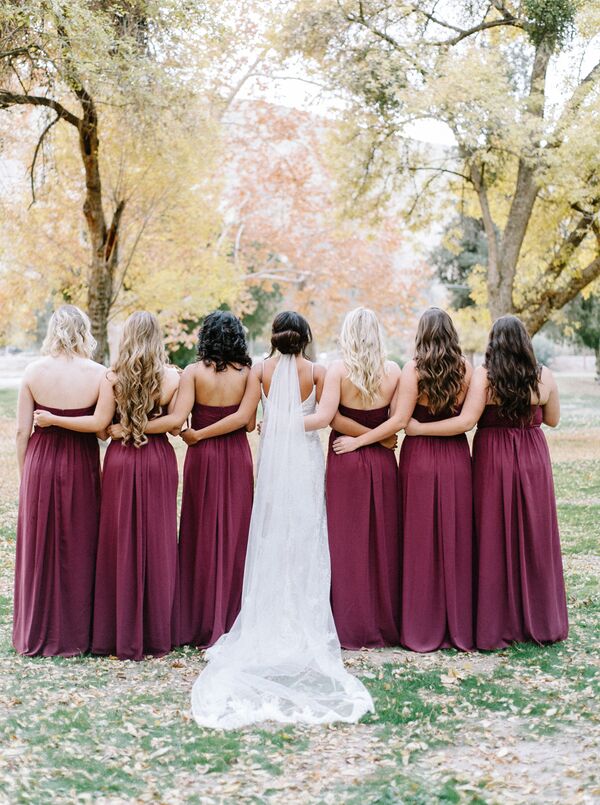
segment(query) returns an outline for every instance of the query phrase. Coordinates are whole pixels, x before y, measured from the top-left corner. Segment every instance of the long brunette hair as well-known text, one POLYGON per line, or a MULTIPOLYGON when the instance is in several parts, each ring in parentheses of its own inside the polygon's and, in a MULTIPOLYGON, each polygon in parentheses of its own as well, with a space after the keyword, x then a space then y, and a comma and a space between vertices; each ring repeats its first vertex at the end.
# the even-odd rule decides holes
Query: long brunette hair
POLYGON ((539 396, 540 367, 537 362, 530 337, 524 325, 518 317, 511 315, 506 315, 497 319, 491 328, 483 365, 487 371, 488 383, 492 398, 497 401, 499 414, 510 421, 527 420, 531 418, 531 395, 539 396))
POLYGON ((120 417, 120 422, 124 430, 123 443, 131 442, 137 449, 149 441, 144 432, 150 415, 160 405, 161 387, 165 366, 167 362, 160 326, 155 316, 145 310, 133 314, 126 320, 120 342, 118 356, 114 366, 116 378, 114 389, 115 397, 120 417))
POLYGON ((418 377, 418 395, 427 397, 429 410, 434 414, 455 409, 463 389, 466 370, 465 362, 459 342, 458 335, 451 318, 444 310, 432 306, 421 316, 417 330, 414 356, 418 377))

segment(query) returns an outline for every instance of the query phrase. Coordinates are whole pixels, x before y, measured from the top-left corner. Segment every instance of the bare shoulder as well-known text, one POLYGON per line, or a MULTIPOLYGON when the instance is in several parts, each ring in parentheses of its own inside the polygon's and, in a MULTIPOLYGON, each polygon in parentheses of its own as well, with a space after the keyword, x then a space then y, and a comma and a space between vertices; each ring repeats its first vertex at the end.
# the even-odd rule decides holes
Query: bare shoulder
POLYGON ((474 370, 472 364, 464 357, 465 376, 465 380, 469 383, 473 375, 474 370))
POLYGON ((472 370, 472 382, 476 381, 484 386, 488 386, 488 379, 487 370, 482 364, 472 370))
POLYGON ((22 378, 22 382, 26 384, 32 380, 40 371, 43 368, 44 364, 47 360, 46 358, 40 358, 33 361, 26 366, 22 378))
POLYGON ((315 363, 313 365, 313 371, 315 379, 319 380, 324 378, 327 372, 326 367, 321 364, 315 363))
POLYGON ((409 359, 404 365, 402 369, 402 374, 407 375, 416 375, 417 373, 416 363, 414 359, 409 359))
MULTIPOLYGON (((342 359, 335 360, 326 367, 322 367, 328 376, 332 376, 341 377, 345 376, 346 372, 345 365, 342 359)), ((316 369, 317 364, 315 364, 316 369)))
POLYGON ((252 370, 260 380, 266 375, 268 377, 273 370, 277 362, 277 358, 269 356, 260 360, 253 364, 252 370))
POLYGON ((200 367, 204 365, 200 362, 192 362, 186 366, 181 373, 181 376, 187 378, 195 378, 201 371, 200 367))
POLYGON ((395 361, 387 360, 385 363, 385 368, 386 374, 390 377, 395 378, 399 378, 401 374, 401 367, 395 361))
POLYGON ((556 387, 556 380, 551 370, 547 366, 542 366, 540 374, 540 383, 544 386, 550 389, 556 387))
POLYGON ((173 366, 168 365, 164 367, 164 379, 166 383, 170 386, 176 386, 179 384, 180 374, 180 370, 173 366))
POLYGON ((26 380, 30 379, 41 373, 46 371, 52 368, 52 358, 49 356, 43 356, 31 362, 27 365, 24 371, 23 378, 26 380))
POLYGON ((96 374, 100 377, 106 372, 106 367, 102 364, 98 362, 91 359, 85 359, 83 364, 86 369, 96 374))

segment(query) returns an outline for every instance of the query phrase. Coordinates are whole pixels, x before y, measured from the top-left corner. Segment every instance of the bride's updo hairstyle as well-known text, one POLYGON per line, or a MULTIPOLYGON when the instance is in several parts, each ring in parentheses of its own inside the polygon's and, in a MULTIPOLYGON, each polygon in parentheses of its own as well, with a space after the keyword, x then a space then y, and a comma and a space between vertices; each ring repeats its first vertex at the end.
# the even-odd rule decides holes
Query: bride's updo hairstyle
POLYGON ((528 421, 531 417, 531 397, 539 395, 540 367, 537 362, 530 337, 524 325, 518 317, 506 314, 495 321, 490 332, 484 360, 491 397, 497 402, 499 415, 511 421, 528 421))
POLYGON ((164 367, 167 362, 160 326, 155 316, 145 310, 132 314, 126 321, 123 328, 118 355, 113 370, 116 376, 114 391, 121 424, 124 430, 123 443, 133 443, 134 447, 140 447, 148 441, 144 432, 150 415, 159 408, 164 367))
POLYGON ((276 316, 273 322, 271 340, 271 357, 277 351, 283 354, 302 355, 306 358, 306 348, 312 341, 312 333, 309 325, 305 318, 295 311, 284 311, 276 316))
POLYGON ((96 346, 96 342, 92 335, 90 322, 88 317, 84 312, 74 305, 63 305, 56 310, 50 318, 45 339, 42 346, 42 354, 49 355, 53 357, 64 356, 71 357, 76 356, 90 359, 92 357, 96 346))
POLYGON ((430 307, 421 317, 417 329, 414 358, 418 377, 418 395, 427 397, 429 410, 434 414, 456 409, 463 387, 466 371, 465 362, 460 345, 457 332, 449 315, 442 308, 430 307))
POLYGON ((340 336, 340 344, 344 365, 347 370, 349 379, 359 391, 364 400, 369 403, 373 402, 380 388, 385 372, 385 366, 386 356, 382 330, 376 315, 371 309, 359 307, 347 314, 344 320, 340 336))
POLYGON ((246 339, 243 327, 239 319, 232 313, 228 311, 214 311, 205 318, 199 333, 197 349, 197 360, 202 362, 207 366, 213 366, 216 372, 227 370, 228 366, 241 367, 251 367, 252 361, 248 353, 246 339))

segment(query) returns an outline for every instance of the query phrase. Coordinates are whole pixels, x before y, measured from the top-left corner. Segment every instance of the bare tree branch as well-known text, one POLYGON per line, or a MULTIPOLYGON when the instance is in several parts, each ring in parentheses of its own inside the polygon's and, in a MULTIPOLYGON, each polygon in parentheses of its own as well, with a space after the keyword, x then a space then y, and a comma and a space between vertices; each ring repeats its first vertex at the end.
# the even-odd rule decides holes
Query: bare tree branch
POLYGON ((247 81, 255 74, 255 69, 265 58, 271 49, 270 46, 262 49, 238 81, 230 90, 224 102, 220 115, 221 118, 230 107, 247 81))
POLYGON ((82 120, 65 108, 62 104, 55 100, 47 97, 27 94, 17 94, 5 89, 0 89, 0 108, 7 108, 14 105, 22 105, 43 106, 53 109, 57 114, 61 118, 68 122, 75 127, 79 129, 82 123, 82 120))
POLYGON ((425 16, 427 20, 444 28, 455 31, 457 35, 448 39, 430 43, 441 46, 452 46, 457 44, 464 39, 469 37, 479 32, 501 26, 507 26, 523 28, 523 22, 514 16, 504 12, 501 19, 489 20, 484 20, 480 23, 467 29, 463 29, 437 17, 417 5, 411 6, 415 12, 425 16))
POLYGON ((125 208, 126 201, 122 198, 117 205, 112 218, 107 234, 104 249, 104 260, 108 263, 111 259, 115 251, 117 245, 118 239, 120 221, 125 208))
POLYGON ((551 287, 542 293, 540 300, 537 305, 533 305, 529 302, 523 309, 517 311, 521 316, 530 332, 535 333, 545 323, 552 312, 561 308, 577 296, 580 291, 600 276, 600 253, 580 272, 570 280, 568 285, 561 288, 551 287))
POLYGON ((458 171, 453 170, 446 168, 438 166, 410 166, 406 169, 411 172, 424 170, 429 171, 434 171, 440 173, 445 173, 457 176, 468 182, 472 181, 471 177, 458 171))
POLYGON ((573 205, 574 209, 582 213, 571 230, 561 243, 560 247, 548 266, 548 274, 552 277, 558 277, 567 267, 574 253, 588 235, 590 231, 594 231, 596 225, 595 216, 600 206, 600 199, 594 199, 592 209, 586 210, 577 205, 573 205))
POLYGON ((31 206, 36 202, 35 189, 35 177, 34 172, 37 158, 45 137, 53 126, 62 118, 57 113, 57 116, 45 127, 40 136, 36 145, 31 165, 29 170, 30 174, 30 178, 32 199, 31 206))
POLYGON ((352 22, 358 24, 367 29, 374 35, 391 45, 395 49, 399 51, 404 49, 401 44, 395 38, 373 25, 372 22, 365 17, 362 3, 359 4, 359 13, 356 14, 346 11, 338 0, 338 4, 345 18, 348 22, 352 22))
POLYGON ((562 130, 568 117, 578 111, 594 84, 600 77, 600 60, 578 84, 571 97, 559 117, 555 127, 556 134, 548 146, 550 148, 555 148, 561 145, 562 141, 562 130))

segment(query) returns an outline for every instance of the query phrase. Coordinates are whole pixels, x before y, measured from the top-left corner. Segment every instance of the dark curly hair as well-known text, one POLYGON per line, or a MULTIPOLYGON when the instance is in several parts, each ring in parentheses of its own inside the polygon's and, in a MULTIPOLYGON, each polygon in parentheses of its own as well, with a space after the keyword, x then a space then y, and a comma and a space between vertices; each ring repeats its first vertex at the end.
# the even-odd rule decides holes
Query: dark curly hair
POLYGON ((483 365, 487 371, 488 382, 492 398, 497 401, 499 413, 502 417, 515 422, 529 421, 532 415, 531 404, 532 395, 538 396, 541 367, 537 362, 530 337, 524 325, 518 317, 506 314, 495 321, 490 332, 483 365))
POLYGON ((295 311, 285 311, 278 314, 275 318, 272 325, 271 348, 270 357, 278 350, 281 354, 301 354, 306 358, 306 348, 312 341, 312 333, 309 325, 305 318, 295 311))
POLYGON ((447 410, 455 410, 460 396, 463 390, 466 368, 457 332, 449 315, 442 309, 432 306, 420 317, 415 342, 415 353, 414 357, 418 376, 418 397, 425 395, 428 400, 428 408, 435 415, 447 410))
POLYGON ((197 360, 213 366, 217 372, 225 371, 228 366, 235 365, 251 367, 252 361, 248 353, 246 339, 243 327, 239 319, 229 311, 217 311, 211 313, 205 318, 199 333, 197 348, 197 360))

